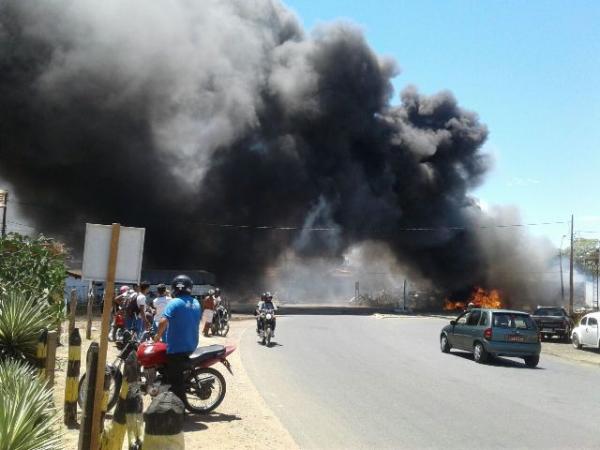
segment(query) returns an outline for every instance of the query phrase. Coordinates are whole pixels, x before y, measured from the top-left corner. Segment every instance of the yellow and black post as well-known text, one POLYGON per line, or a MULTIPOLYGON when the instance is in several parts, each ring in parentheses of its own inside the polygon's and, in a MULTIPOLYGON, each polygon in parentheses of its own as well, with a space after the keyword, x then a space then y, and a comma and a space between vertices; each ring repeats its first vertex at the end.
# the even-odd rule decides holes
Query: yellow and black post
POLYGON ((108 409, 109 398, 109 394, 111 379, 111 375, 109 370, 107 369, 105 373, 103 389, 102 407, 101 414, 101 425, 104 430, 104 421, 106 413, 108 409))
POLYGON ((129 367, 133 364, 137 364, 137 360, 128 357, 125 363, 125 376, 122 383, 118 399, 112 421, 108 427, 102 432, 101 443, 101 450, 121 450, 127 429, 126 412, 128 406, 129 380, 127 376, 130 371, 129 367))
POLYGON ((124 371, 125 373, 125 378, 129 384, 129 388, 126 401, 126 424, 130 449, 134 449, 141 448, 142 442, 143 420, 142 411, 143 413, 143 399, 140 390, 140 372, 137 357, 135 352, 131 352, 127 358, 124 371))
POLYGON ((67 427, 71 428, 77 426, 77 409, 78 385, 81 362, 81 339, 78 328, 74 328, 69 335, 69 347, 68 354, 67 375, 65 389, 64 418, 64 422, 67 427))
POLYGON ((36 359, 38 370, 38 375, 41 379, 46 377, 46 369, 45 371, 46 363, 47 343, 48 329, 43 329, 40 333, 36 346, 36 359))

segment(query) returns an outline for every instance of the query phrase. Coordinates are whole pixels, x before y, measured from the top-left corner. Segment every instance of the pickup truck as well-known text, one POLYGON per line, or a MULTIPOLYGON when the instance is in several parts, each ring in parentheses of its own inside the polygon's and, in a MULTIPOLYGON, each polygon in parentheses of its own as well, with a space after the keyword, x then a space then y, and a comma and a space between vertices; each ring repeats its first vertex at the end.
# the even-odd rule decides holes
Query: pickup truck
POLYGON ((540 306, 532 313, 532 318, 536 323, 542 339, 548 339, 553 336, 557 336, 565 342, 569 342, 571 337, 571 332, 574 326, 573 320, 569 316, 565 309, 561 307, 554 307, 540 306))

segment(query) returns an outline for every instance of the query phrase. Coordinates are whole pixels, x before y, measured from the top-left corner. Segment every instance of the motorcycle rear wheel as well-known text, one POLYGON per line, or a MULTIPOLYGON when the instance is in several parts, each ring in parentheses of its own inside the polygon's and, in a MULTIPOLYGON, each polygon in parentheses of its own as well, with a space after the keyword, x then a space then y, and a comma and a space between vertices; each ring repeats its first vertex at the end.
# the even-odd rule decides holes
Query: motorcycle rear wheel
POLYGON ((194 413, 202 414, 206 414, 217 408, 223 400, 226 393, 226 382, 222 374, 214 368, 194 368, 185 382, 185 398, 184 403, 187 410, 194 413))
MULTIPOLYGON (((119 370, 111 369, 111 378, 109 390, 109 400, 107 408, 107 411, 110 411, 117 403, 122 383, 122 374, 119 370)), ((77 400, 80 408, 83 409, 84 402, 84 398, 87 386, 87 378, 85 372, 79 380, 78 391, 78 396, 77 400)))

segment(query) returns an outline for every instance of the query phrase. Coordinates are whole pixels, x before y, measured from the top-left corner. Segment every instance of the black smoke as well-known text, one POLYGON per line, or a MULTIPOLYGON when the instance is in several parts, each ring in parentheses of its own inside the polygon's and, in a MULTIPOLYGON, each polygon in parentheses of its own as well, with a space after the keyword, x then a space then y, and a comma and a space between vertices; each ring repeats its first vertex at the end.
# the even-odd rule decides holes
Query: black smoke
POLYGON ((386 242, 398 259, 441 288, 449 291, 495 283, 488 277, 494 261, 476 228, 486 218, 468 193, 481 182, 489 163, 481 149, 488 132, 475 113, 462 109, 449 91, 426 97, 410 86, 403 90, 399 106, 392 106, 393 89, 390 80, 398 73, 394 62, 376 55, 356 27, 342 23, 325 26, 306 37, 295 16, 277 1, 173 1, 169 2, 53 0, 48 1, 4 0, 0 1, 0 177, 17 187, 19 198, 36 206, 23 208, 40 229, 79 243, 83 220, 146 227, 146 267, 199 267, 214 271, 224 283, 251 286, 285 249, 292 247, 303 257, 339 257, 349 246, 368 240, 386 242), (263 225, 325 227, 332 231, 257 229, 263 225), (247 225, 251 228, 220 227, 209 224, 247 225), (405 230, 417 227, 434 228, 426 231, 405 230))

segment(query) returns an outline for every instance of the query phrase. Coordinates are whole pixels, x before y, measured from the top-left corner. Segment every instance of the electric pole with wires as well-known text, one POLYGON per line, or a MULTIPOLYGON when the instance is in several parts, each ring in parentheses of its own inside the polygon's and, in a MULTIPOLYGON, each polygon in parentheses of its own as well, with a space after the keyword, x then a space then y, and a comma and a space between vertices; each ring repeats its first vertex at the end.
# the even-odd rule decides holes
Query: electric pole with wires
POLYGON ((8 191, 0 189, 0 208, 2 208, 2 222, 1 235, 3 238, 6 236, 7 214, 8 191))

